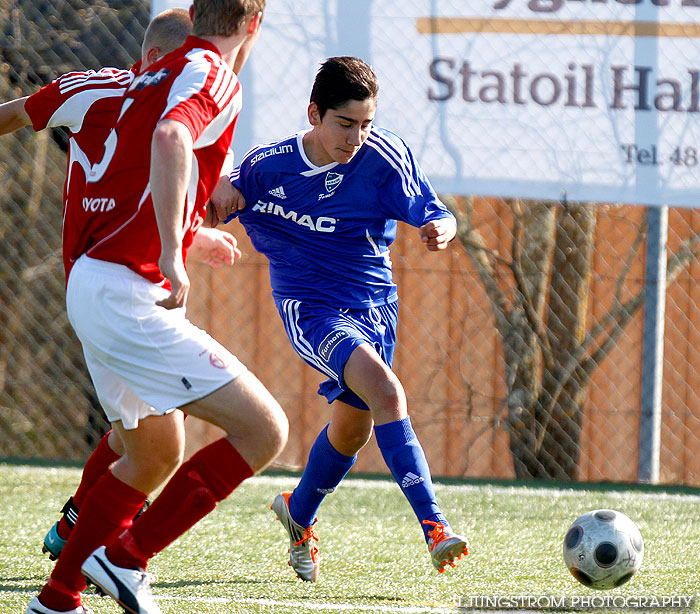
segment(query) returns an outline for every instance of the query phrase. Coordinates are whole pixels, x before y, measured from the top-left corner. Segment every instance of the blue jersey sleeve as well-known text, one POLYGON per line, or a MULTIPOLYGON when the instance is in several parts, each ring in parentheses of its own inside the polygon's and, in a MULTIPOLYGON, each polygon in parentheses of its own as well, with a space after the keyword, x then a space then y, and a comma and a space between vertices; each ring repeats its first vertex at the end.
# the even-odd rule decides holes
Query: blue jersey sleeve
POLYGON ((406 143, 399 137, 387 131, 383 131, 381 138, 376 142, 385 144, 382 154, 387 162, 387 170, 379 189, 381 204, 387 217, 405 222, 415 227, 420 227, 432 220, 447 217, 454 217, 439 199, 428 179, 423 172, 406 143))

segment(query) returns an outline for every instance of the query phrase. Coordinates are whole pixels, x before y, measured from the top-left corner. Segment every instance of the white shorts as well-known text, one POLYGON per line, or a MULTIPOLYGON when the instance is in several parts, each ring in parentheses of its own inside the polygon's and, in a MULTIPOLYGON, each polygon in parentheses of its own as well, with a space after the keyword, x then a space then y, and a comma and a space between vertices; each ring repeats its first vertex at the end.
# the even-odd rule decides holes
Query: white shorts
POLYGON ((185 308, 169 310, 154 304, 170 294, 167 290, 154 284, 122 265, 93 259, 82 255, 71 270, 67 287, 67 310, 69 319, 82 344, 87 366, 101 404, 110 422, 121 421, 125 429, 136 429, 139 420, 151 415, 162 415, 206 396, 227 384, 246 370, 245 366, 232 354, 205 332, 185 318, 185 308))

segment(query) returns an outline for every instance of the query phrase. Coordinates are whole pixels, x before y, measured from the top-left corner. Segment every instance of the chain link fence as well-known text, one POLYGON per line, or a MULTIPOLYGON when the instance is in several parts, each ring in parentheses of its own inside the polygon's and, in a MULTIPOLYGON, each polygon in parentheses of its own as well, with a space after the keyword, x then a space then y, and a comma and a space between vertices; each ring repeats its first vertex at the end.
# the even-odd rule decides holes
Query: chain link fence
MULTIPOLYGON (((395 369, 407 392, 414 423, 436 476, 548 478, 594 481, 637 481, 639 466, 647 214, 645 208, 604 204, 579 204, 444 196, 459 220, 459 235, 445 254, 426 253, 413 228, 402 226, 392 252, 401 301, 395 369)), ((39 133, 26 129, 0 138, 0 457, 84 460, 106 427, 85 368, 79 344, 67 320, 60 243, 62 188, 65 172, 66 133, 56 130, 39 133)), ((189 316, 237 354, 278 398, 290 417, 291 439, 277 464, 294 469, 303 465, 312 442, 329 417, 326 401, 315 394, 321 377, 293 353, 271 300, 266 261, 253 250, 239 225, 231 225, 245 255, 231 270, 215 270, 191 263, 192 287, 189 316)), ((2 19, 0 100, 29 94, 62 72, 105 65, 127 67, 137 58, 149 13, 148 4, 126 0, 105 2, 0 0, 2 19)), ((700 213, 687 209, 671 209, 669 216, 660 463, 660 482, 700 485, 700 355, 698 264, 700 213)), ((379 472, 385 467, 373 441, 361 455, 355 471, 379 472)))
MULTIPOLYGON (((62 190, 66 168, 67 132, 57 129, 35 134, 30 127, 3 138, 0 144, 0 210, 0 390, 0 456, 38 457, 68 459, 84 459, 106 428, 77 341, 65 315, 64 278, 60 252, 60 235, 62 216, 62 190)), ((3 101, 30 94, 57 76, 75 69, 98 68, 104 65, 129 66, 140 56, 140 44, 150 17, 148 6, 137 2, 15 1, 1 0, 0 9, 2 20, 0 78, 0 96, 3 101)))

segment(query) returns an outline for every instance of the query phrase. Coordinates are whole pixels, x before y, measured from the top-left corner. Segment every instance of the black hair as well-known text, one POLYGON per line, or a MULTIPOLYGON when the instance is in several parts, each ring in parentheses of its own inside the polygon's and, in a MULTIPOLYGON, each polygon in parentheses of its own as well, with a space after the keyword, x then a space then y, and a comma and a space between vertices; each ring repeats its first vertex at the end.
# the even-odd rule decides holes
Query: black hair
POLYGON ((316 74, 309 101, 315 103, 322 119, 327 109, 337 109, 351 100, 363 101, 371 98, 376 100, 378 96, 379 86, 377 78, 371 67, 360 58, 347 56, 327 58, 323 63, 316 74))

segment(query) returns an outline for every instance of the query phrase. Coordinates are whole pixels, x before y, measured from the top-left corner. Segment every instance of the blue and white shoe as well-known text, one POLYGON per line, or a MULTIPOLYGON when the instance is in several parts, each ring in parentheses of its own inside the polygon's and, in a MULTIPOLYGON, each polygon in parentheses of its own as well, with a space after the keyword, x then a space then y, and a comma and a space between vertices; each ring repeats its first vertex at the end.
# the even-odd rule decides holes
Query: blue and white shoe
POLYGON ((43 553, 48 553, 50 561, 56 560, 60 555, 67 541, 67 540, 60 537, 57 530, 59 522, 56 522, 47 533, 44 539, 42 550, 43 553))
POLYGON ((83 564, 81 570, 88 582, 95 585, 97 591, 111 597, 124 609, 127 614, 162 614, 152 595, 149 578, 144 570, 119 567, 110 562, 106 555, 106 546, 101 546, 92 553, 83 564))
POLYGON ((91 610, 82 605, 77 608, 65 611, 59 611, 51 609, 43 605, 39 600, 38 595, 29 602, 26 614, 94 614, 91 610))

